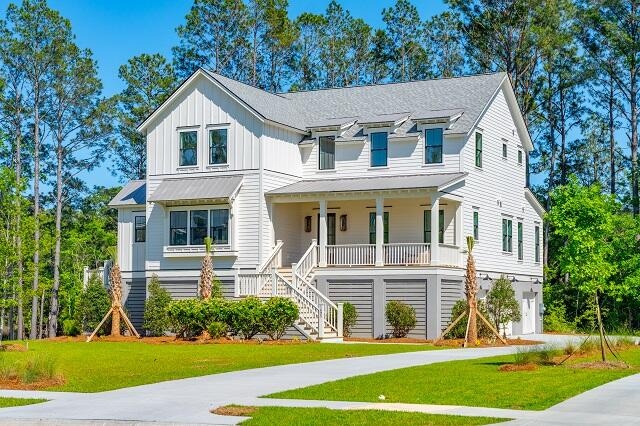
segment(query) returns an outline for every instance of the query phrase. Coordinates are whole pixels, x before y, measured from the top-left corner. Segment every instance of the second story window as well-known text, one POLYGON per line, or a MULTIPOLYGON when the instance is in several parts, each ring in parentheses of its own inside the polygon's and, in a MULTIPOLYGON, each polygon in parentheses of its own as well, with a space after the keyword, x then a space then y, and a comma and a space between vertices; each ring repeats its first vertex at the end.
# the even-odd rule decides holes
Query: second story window
POLYGON ((330 170, 335 169, 335 138, 332 136, 320 136, 319 139, 319 170, 330 170))
POLYGON ((518 224, 518 260, 523 260, 523 225, 520 221, 518 224))
POLYGON ((171 211, 170 214, 170 245, 187 245, 187 211, 171 211))
POLYGON ((482 134, 480 133, 476 133, 475 136, 475 166, 481 168, 482 166, 482 156, 483 146, 482 134))
POLYGON ((503 158, 507 159, 507 144, 505 143, 503 143, 502 148, 502 154, 503 158))
MULTIPOLYGON (((431 234, 432 230, 431 215, 431 210, 425 210, 423 220, 423 239, 425 243, 431 243, 431 234)), ((444 244, 444 227, 445 225, 444 210, 439 210, 438 215, 438 241, 440 244, 444 244)))
POLYGON ((473 215, 473 234, 474 240, 478 240, 479 238, 479 212, 474 210, 473 215))
POLYGON ((505 252, 512 253, 512 220, 508 219, 502 219, 502 251, 505 252))
POLYGON ((145 216, 134 216, 135 237, 134 241, 137 243, 146 241, 146 220, 145 216))
POLYGON ((387 166, 388 152, 388 136, 387 132, 377 132, 370 134, 371 148, 371 167, 387 166))
MULTIPOLYGON (((376 244, 376 212, 369 212, 369 244, 376 244)), ((389 244, 389 212, 383 212, 383 240, 384 244, 389 244)))
POLYGON ((540 227, 536 225, 534 229, 534 259, 536 263, 540 263, 540 227))
POLYGON ((213 165, 220 164, 227 164, 227 129, 210 129, 209 132, 209 164, 213 165))
POLYGON ((518 150, 518 164, 522 164, 523 162, 523 154, 522 150, 518 150))
POLYGON ((193 166, 197 165, 197 131, 184 131, 179 133, 179 166, 193 166))
POLYGON ((204 240, 207 236, 207 222, 208 210, 192 210, 190 213, 190 245, 204 245, 204 240))
POLYGON ((443 128, 435 128, 433 129, 427 129, 425 133, 425 164, 435 164, 443 162, 443 128))

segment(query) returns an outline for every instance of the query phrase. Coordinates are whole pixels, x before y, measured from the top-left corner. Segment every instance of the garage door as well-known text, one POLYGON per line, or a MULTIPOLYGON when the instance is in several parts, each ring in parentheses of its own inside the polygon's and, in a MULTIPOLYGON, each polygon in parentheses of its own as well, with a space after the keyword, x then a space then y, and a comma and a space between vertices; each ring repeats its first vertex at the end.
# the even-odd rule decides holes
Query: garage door
POLYGON ((342 302, 348 302, 354 305, 358 314, 358 318, 355 326, 352 330, 352 337, 373 337, 373 280, 328 280, 328 298, 335 303, 342 302))
POLYGON ((521 312, 522 314, 522 334, 530 334, 535 333, 535 316, 536 312, 535 305, 535 294, 531 293, 523 293, 522 306, 521 312))
MULTIPOLYGON (((427 297, 426 286, 426 280, 386 280, 386 302, 394 300, 399 301, 413 307, 416 313, 416 317, 417 323, 415 328, 409 333, 408 337, 419 338, 426 338, 427 297)), ((387 322, 386 327, 386 333, 391 335, 392 329, 387 322)))

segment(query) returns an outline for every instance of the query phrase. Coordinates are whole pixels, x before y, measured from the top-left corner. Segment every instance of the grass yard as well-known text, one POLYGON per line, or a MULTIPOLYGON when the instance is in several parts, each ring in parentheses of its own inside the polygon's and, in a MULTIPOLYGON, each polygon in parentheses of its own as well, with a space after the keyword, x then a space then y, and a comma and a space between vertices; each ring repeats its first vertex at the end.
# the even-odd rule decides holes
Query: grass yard
POLYGON ((43 399, 36 399, 16 398, 0 397, 0 408, 12 407, 19 406, 29 405, 39 403, 47 401, 43 399))
MULTIPOLYGON (((588 369, 577 369, 567 365, 559 366, 548 365, 539 367, 534 371, 498 372, 500 366, 514 361, 514 356, 506 356, 463 361, 453 361, 359 376, 318 385, 274 394, 268 397, 280 398, 377 402, 380 394, 384 395, 386 403, 395 402, 427 404, 462 405, 514 409, 542 410, 585 391, 614 380, 640 372, 640 348, 631 348, 621 352, 622 357, 632 368, 622 370, 588 369)), ((592 355, 572 362, 583 362, 589 359, 598 359, 592 355)))
POLYGON ((321 344, 317 343, 269 344, 150 344, 143 341, 125 342, 108 342, 48 341, 29 341, 29 350, 25 352, 0 352, 0 364, 23 363, 32 358, 45 357, 52 360, 64 379, 64 384, 44 388, 50 390, 85 392, 97 392, 163 381, 253 368, 340 358, 438 349, 430 345, 321 344))
POLYGON ((328 424, 353 425, 359 425, 374 424, 378 426, 393 425, 418 425, 429 426, 482 425, 503 422, 509 419, 502 419, 483 417, 470 417, 447 415, 439 415, 378 410, 334 410, 323 408, 254 407, 229 407, 237 409, 239 413, 243 412, 252 418, 241 423, 242 425, 261 426, 259 425, 291 424, 309 426, 323 426, 328 424))

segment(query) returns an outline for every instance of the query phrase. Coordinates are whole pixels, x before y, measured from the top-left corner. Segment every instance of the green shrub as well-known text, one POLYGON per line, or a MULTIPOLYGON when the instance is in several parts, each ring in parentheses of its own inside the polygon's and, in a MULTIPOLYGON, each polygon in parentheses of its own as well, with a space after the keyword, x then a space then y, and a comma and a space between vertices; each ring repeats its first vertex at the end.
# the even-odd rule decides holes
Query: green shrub
POLYGON ((65 319, 62 324, 63 334, 67 336, 76 336, 80 334, 81 333, 80 326, 77 320, 73 319, 65 319))
POLYGON ((575 329, 570 322, 566 320, 566 310, 564 305, 560 304, 556 304, 546 307, 543 319, 544 332, 549 332, 570 333, 575 331, 575 329))
POLYGON ((394 337, 399 338, 405 337, 416 325, 417 321, 415 311, 412 307, 399 301, 391 301, 386 304, 385 311, 386 319, 393 329, 392 334, 394 337))
POLYGON ((171 323, 167 312, 169 304, 171 303, 171 297, 168 291, 161 287, 160 283, 156 274, 154 274, 151 279, 148 285, 148 297, 145 302, 143 327, 147 335, 152 336, 161 336, 171 329, 171 323))
MULTIPOLYGON (((109 296, 99 277, 94 273, 90 278, 86 287, 80 295, 76 309, 76 320, 83 332, 92 332, 97 326, 109 310, 111 306, 111 301, 109 296)), ((110 321, 106 321, 102 328, 98 333, 101 334, 106 330, 110 330, 110 321)))
POLYGON ((34 356, 34 357, 27 359, 21 372, 21 378, 22 382, 27 384, 37 382, 43 380, 51 380, 58 377, 58 370, 57 363, 54 358, 46 356, 34 356))
POLYGON ((233 334, 242 336, 245 339, 251 339, 261 331, 261 327, 263 303, 256 296, 249 296, 235 303, 231 306, 225 321, 229 326, 233 334))
POLYGON ((492 320, 496 330, 501 331, 506 335, 503 327, 510 322, 520 321, 521 318, 520 307, 515 295, 511 282, 505 276, 501 276, 498 280, 495 281, 487 295, 486 300, 486 306, 489 313, 490 317, 485 316, 485 318, 492 320))
POLYGON ((343 307, 343 335, 346 337, 350 337, 352 333, 352 329, 355 325, 357 321, 358 315, 357 311, 354 305, 348 302, 344 302, 343 307))
POLYGON ((198 299, 186 299, 182 300, 177 300, 170 302, 167 311, 168 316, 174 330, 179 337, 190 338, 200 335, 206 328, 207 322, 204 314, 203 303, 198 299))
POLYGON ((518 347, 514 355, 514 364, 518 365, 531 364, 548 365, 553 364, 553 358, 558 355, 560 355, 562 351, 552 345, 548 344, 541 347, 518 347))
POLYGON ((212 321, 207 325, 207 330, 211 338, 218 339, 226 336, 228 331, 228 327, 226 323, 218 321, 212 321))
POLYGON ((518 365, 522 365, 534 363, 537 357, 535 351, 530 348, 522 347, 518 347, 514 355, 514 364, 518 365))
POLYGON ((273 340, 279 340, 284 334, 287 328, 293 325, 299 316, 298 306, 292 300, 282 297, 273 297, 263 304, 260 325, 260 331, 266 334, 273 340))
MULTIPOLYGON (((467 320, 463 318, 462 320, 458 322, 454 328, 449 333, 446 337, 461 339, 465 337, 467 324, 467 320)), ((451 321, 453 321, 464 312, 467 312, 467 300, 459 300, 453 305, 451 316, 451 321)), ((478 335, 479 338, 490 338, 493 334, 489 327, 479 318, 477 319, 478 335)), ((485 303, 481 300, 478 300, 478 309, 483 316, 488 319, 488 314, 485 303)))

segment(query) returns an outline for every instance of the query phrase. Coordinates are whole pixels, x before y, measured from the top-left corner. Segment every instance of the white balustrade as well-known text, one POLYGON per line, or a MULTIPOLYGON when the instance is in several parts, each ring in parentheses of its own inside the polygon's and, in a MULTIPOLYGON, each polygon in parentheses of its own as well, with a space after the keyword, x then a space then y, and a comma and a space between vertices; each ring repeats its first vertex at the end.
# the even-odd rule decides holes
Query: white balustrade
POLYGON ((238 295, 241 296, 258 295, 268 287, 271 288, 272 274, 268 273, 251 273, 245 274, 238 275, 238 295))
POLYGON ((375 264, 375 244, 342 244, 338 245, 326 245, 326 251, 327 265, 332 266, 371 266, 375 264))
POLYGON ((462 252, 459 246, 452 245, 446 244, 439 244, 440 252, 440 259, 439 264, 443 266, 449 266, 462 267, 462 252))
POLYGON ((430 262, 430 244, 426 243, 388 243, 383 245, 384 263, 386 265, 428 265, 430 262))

